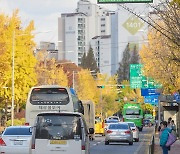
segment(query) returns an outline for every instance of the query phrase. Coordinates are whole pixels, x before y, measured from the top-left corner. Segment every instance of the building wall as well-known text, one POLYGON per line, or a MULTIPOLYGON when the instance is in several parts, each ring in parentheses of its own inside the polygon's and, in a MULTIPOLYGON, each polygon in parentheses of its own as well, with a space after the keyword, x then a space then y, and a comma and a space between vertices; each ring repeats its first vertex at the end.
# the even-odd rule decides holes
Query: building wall
MULTIPOLYGON (((101 35, 110 35, 111 31, 110 24, 110 17, 107 10, 102 8, 95 4, 92 4, 90 1, 86 0, 79 0, 77 8, 75 13, 72 13, 72 15, 68 14, 61 14, 61 18, 59 18, 58 27, 59 31, 58 35, 62 36, 58 36, 58 40, 62 42, 62 44, 59 43, 58 46, 60 46, 61 50, 65 50, 65 54, 64 58, 72 61, 79 65, 81 64, 81 59, 84 52, 87 53, 90 47, 90 41, 94 36, 101 35), (79 31, 78 30, 78 18, 80 15, 84 17, 84 27, 82 37, 83 35, 83 46, 79 45, 80 42, 77 37, 81 35, 79 31), (75 32, 68 32, 68 28, 71 26, 75 32), (74 53, 72 54, 67 53, 68 50, 74 50, 74 53), (105 21, 101 21, 101 20, 102 15, 103 16, 105 17, 105 21), (106 26, 101 27, 101 22, 105 22, 103 24, 106 26), (102 34, 102 27, 104 31, 102 34)), ((61 52, 60 50, 59 53, 61 52)))
POLYGON ((111 61, 111 39, 110 35, 105 35, 101 36, 97 36, 95 37, 91 40, 90 44, 93 50, 95 58, 97 65, 98 69, 99 67, 100 73, 107 74, 110 76, 111 76, 111 66, 112 68, 111 61))

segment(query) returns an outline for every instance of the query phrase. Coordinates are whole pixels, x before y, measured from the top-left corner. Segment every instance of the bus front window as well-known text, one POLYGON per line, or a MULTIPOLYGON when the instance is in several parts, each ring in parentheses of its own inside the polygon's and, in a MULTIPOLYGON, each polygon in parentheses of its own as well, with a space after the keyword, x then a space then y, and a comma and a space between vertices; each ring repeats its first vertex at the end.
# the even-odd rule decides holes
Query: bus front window
POLYGON ((126 111, 126 115, 140 115, 140 110, 138 109, 127 109, 126 111))

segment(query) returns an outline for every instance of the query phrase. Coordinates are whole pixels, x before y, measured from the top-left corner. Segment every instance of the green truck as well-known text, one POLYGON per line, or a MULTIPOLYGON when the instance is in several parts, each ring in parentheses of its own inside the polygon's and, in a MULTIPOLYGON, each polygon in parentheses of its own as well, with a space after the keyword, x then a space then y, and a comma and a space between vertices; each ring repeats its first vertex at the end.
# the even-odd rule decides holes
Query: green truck
POLYGON ((142 132, 143 126, 143 111, 139 103, 125 103, 123 107, 122 116, 123 114, 123 121, 126 122, 134 122, 138 128, 140 132, 141 130, 142 132))

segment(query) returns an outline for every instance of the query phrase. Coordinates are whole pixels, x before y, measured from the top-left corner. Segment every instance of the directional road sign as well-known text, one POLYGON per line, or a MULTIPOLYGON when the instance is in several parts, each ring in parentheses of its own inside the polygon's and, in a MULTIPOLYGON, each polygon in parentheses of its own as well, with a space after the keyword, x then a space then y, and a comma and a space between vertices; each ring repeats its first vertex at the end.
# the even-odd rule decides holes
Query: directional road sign
POLYGON ((158 89, 150 88, 146 88, 148 89, 141 89, 141 96, 147 96, 156 95, 160 95, 160 92, 159 94, 158 89))
POLYGON ((144 96, 144 102, 150 104, 154 105, 158 105, 158 97, 160 96, 156 95, 152 95, 150 96, 144 96))
POLYGON ((142 80, 141 82, 142 78, 142 71, 141 67, 142 69, 142 64, 130 64, 130 86, 132 89, 141 88, 142 86, 142 80))

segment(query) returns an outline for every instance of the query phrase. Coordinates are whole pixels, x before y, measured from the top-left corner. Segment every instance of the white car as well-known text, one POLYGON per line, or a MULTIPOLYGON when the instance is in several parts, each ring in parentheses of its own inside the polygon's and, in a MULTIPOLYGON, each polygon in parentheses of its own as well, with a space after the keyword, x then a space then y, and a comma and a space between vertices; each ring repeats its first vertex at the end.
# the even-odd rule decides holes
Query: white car
POLYGON ((117 116, 111 116, 106 119, 108 120, 118 120, 120 123, 120 118, 117 116))
POLYGON ((0 153, 9 154, 28 154, 30 153, 30 149, 32 133, 30 131, 30 126, 9 126, 11 127, 7 127, 3 133, 0 138, 0 153))
POLYGON ((134 142, 139 142, 139 131, 134 122, 127 122, 133 133, 133 139, 136 141, 134 142))
POLYGON ((89 140, 89 135, 94 133, 94 129, 92 128, 87 129, 86 123, 82 114, 73 112, 54 112, 50 113, 42 113, 38 114, 36 120, 35 125, 33 128, 32 140, 32 144, 31 148, 32 148, 31 154, 61 154, 59 153, 68 154, 89 154, 90 152, 90 148, 89 150, 90 145, 89 140))

